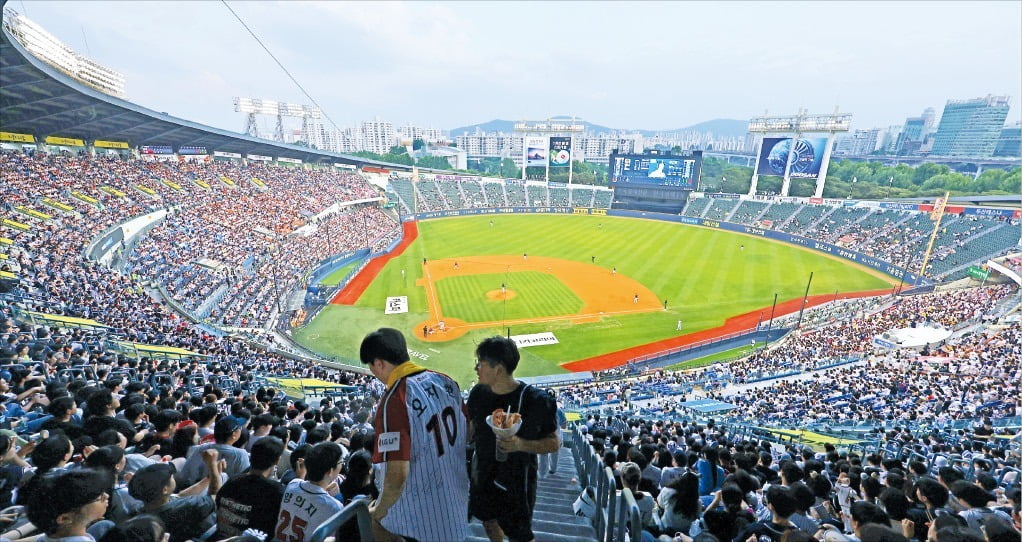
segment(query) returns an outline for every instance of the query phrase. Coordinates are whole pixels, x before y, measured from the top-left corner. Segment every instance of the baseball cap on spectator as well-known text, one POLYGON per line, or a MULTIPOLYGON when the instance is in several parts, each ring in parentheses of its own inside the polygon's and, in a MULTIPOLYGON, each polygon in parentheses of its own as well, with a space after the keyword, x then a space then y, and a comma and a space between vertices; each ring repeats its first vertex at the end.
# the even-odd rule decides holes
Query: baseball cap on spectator
POLYGON ((176 468, 173 463, 153 463, 135 472, 129 484, 129 495, 146 503, 151 502, 159 498, 166 487, 170 484, 173 477, 176 472, 176 468))
POLYGON ((216 440, 221 442, 227 440, 233 432, 241 429, 244 424, 243 420, 237 417, 231 416, 224 416, 214 424, 214 436, 216 440))

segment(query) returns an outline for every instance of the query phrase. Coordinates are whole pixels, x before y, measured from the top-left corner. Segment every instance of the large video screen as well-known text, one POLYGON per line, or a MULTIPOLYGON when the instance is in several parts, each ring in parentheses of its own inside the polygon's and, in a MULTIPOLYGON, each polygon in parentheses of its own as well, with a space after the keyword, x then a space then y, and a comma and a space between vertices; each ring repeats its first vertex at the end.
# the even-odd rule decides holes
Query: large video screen
POLYGON ((619 186, 637 185, 675 187, 684 189, 695 190, 700 172, 702 151, 694 151, 690 156, 673 156, 649 154, 612 154, 610 160, 611 184, 619 186))
POLYGON ((765 175, 784 176, 785 168, 794 141, 794 152, 791 157, 790 178, 808 178, 815 179, 819 174, 823 160, 824 153, 828 140, 824 138, 809 139, 805 138, 794 139, 789 137, 781 138, 772 137, 763 139, 759 160, 758 175, 765 175))

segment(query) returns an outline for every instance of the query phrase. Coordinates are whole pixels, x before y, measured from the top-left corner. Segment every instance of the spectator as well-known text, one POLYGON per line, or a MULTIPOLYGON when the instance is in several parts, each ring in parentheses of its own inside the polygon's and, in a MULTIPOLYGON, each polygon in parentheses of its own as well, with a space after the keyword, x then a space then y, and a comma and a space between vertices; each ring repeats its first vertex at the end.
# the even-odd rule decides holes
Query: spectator
POLYGON ((338 493, 337 477, 342 470, 342 458, 340 445, 330 442, 320 442, 310 449, 303 461, 307 480, 296 478, 289 482, 285 489, 274 531, 274 539, 283 542, 304 542, 324 522, 342 509, 342 505, 335 497, 338 493))
POLYGON ((230 477, 240 474, 248 469, 250 465, 249 454, 244 450, 232 446, 240 439, 244 424, 239 418, 232 416, 225 416, 216 422, 214 432, 215 442, 193 447, 181 471, 177 477, 185 485, 193 485, 208 474, 208 465, 202 453, 208 450, 215 450, 220 458, 226 462, 225 473, 230 477))
POLYGON ((27 512, 29 520, 45 534, 37 540, 44 542, 52 542, 63 539, 95 542, 95 537, 87 531, 90 525, 104 517, 109 499, 108 491, 112 484, 109 473, 100 470, 84 469, 77 469, 66 472, 59 472, 43 476, 36 491, 28 501, 27 512))
POLYGON ((217 515, 217 525, 216 540, 237 536, 251 527, 267 534, 273 533, 284 492, 284 486, 274 478, 277 463, 284 449, 283 442, 274 437, 263 437, 253 444, 250 459, 251 463, 249 471, 229 480, 216 495, 217 515))
POLYGON ((734 538, 734 542, 744 542, 751 537, 765 537, 774 542, 780 542, 785 532, 798 529, 788 519, 796 510, 796 502, 789 489, 783 486, 773 485, 767 489, 764 499, 772 518, 768 521, 759 521, 747 525, 738 536, 734 538))
POLYGON ((222 483, 221 475, 223 466, 216 450, 203 450, 200 457, 206 464, 209 475, 199 483, 175 495, 176 485, 174 475, 176 470, 172 463, 156 463, 142 468, 134 474, 128 486, 130 495, 143 503, 143 512, 155 515, 167 526, 170 537, 169 542, 182 542, 192 539, 205 539, 215 532, 217 524, 214 498, 222 483), (206 495, 198 496, 204 486, 206 490, 206 495))
POLYGON ((466 509, 469 483, 465 469, 467 421, 464 416, 465 409, 458 384, 446 375, 425 369, 411 362, 404 337, 397 329, 381 328, 365 336, 360 348, 360 359, 380 381, 386 384, 387 390, 377 407, 373 428, 376 436, 372 461, 381 467, 382 486, 379 496, 369 507, 374 523, 374 539, 385 541, 407 537, 419 540, 461 540, 467 536, 466 509))
POLYGON ((517 381, 513 375, 520 359, 517 347, 510 339, 498 336, 485 339, 476 348, 476 369, 478 383, 469 393, 468 408, 475 445, 473 481, 469 502, 470 513, 481 520, 490 539, 496 542, 506 535, 512 540, 533 540, 531 518, 536 499, 537 475, 537 454, 553 452, 559 445, 556 417, 556 402, 541 389, 517 381), (521 416, 521 426, 514 437, 498 440, 485 419, 497 409, 506 409, 521 416), (505 461, 496 461, 497 448, 508 456, 505 461))

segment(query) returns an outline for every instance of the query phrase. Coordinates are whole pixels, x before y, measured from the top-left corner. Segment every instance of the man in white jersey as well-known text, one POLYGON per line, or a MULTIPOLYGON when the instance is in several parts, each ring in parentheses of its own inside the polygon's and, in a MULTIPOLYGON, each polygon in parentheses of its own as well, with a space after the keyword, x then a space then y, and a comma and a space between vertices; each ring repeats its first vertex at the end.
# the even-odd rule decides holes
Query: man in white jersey
POLYGON ((274 539, 283 542, 305 542, 317 528, 328 519, 343 508, 343 504, 333 496, 338 493, 337 478, 342 468, 342 450, 338 444, 331 442, 322 442, 315 445, 305 456, 306 479, 295 478, 286 486, 276 524, 274 539))
POLYGON ((379 498, 370 505, 374 541, 415 540, 421 542, 442 542, 465 539, 468 534, 467 512, 469 483, 466 462, 467 414, 458 384, 446 375, 425 369, 411 362, 405 339, 397 329, 381 328, 366 336, 360 347, 360 359, 387 388, 378 405, 374 422, 375 435, 373 462, 379 466, 383 484, 379 498))

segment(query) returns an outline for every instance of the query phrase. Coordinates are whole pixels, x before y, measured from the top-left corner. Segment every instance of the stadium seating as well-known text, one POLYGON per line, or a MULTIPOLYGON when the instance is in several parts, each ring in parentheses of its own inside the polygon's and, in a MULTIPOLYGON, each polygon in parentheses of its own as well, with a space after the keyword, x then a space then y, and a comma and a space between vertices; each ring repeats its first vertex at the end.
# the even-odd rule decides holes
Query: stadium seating
POLYGON ((465 197, 466 205, 471 208, 483 208, 488 207, 485 195, 484 194, 479 182, 473 181, 464 181, 460 184, 465 197))
POLYGON ((824 216, 832 211, 837 212, 834 207, 818 205, 805 205, 780 229, 783 231, 802 234, 813 231, 814 225, 824 216))
POLYGON ((706 218, 716 220, 723 220, 734 210, 738 203, 738 200, 724 199, 714 199, 710 207, 703 216, 706 218))
POLYGON ((728 221, 744 224, 753 224, 764 210, 769 206, 770 203, 751 200, 742 200, 728 221))
POLYGON ((548 192, 546 186, 527 185, 528 199, 528 205, 533 206, 546 206, 550 205, 548 198, 548 192))
POLYGON ((497 207, 504 207, 508 206, 505 196, 503 184, 499 183, 486 182, 482 184, 487 200, 487 205, 492 208, 497 207))
POLYGON ((801 206, 801 204, 788 202, 773 203, 759 219, 762 222, 768 221, 773 224, 779 226, 789 219, 801 206))
POLYGON ((709 198, 696 198, 694 199, 689 199, 682 214, 689 217, 702 217, 703 213, 707 210, 712 202, 709 198))
POLYGON ((871 209, 843 208, 838 208, 831 213, 812 230, 802 230, 809 231, 810 236, 822 238, 832 235, 840 235, 859 221, 871 213, 871 209))
MULTIPOLYGON (((382 249, 398 236, 398 223, 373 206, 320 215, 334 204, 378 195, 359 175, 231 164, 160 164, 114 159, 4 153, 0 158, 1 236, 0 269, 18 273, 0 299, 0 335, 30 344, 26 350, 0 348, 13 390, 35 378, 82 391, 128 383, 133 393, 182 408, 202 421, 205 401, 226 405, 223 396, 264 394, 262 403, 281 415, 273 430, 295 446, 322 422, 350 443, 368 418, 381 383, 361 375, 266 351, 270 337, 260 336, 260 344, 220 334, 216 328, 193 324, 149 297, 157 289, 192 318, 230 328, 264 324, 277 298, 323 258, 356 248, 382 249), (118 252, 114 268, 81 258, 85 248, 115 225, 172 205, 178 210, 118 252), (272 377, 283 374, 360 387, 305 415, 286 403, 272 377), (170 396, 185 389, 196 401, 170 396), (314 423, 304 430, 299 422, 307 416, 314 423), (53 375, 30 373, 40 367, 53 375)), ((860 435, 854 442, 865 453, 900 459, 919 458, 934 472, 939 458, 959 467, 971 481, 989 475, 1004 488, 1017 484, 1018 475, 997 441, 974 444, 976 418, 989 416, 1001 427, 1016 427, 1022 326, 1017 322, 985 328, 1018 302, 1018 288, 1003 285, 903 297, 844 302, 806 312, 802 330, 746 358, 683 373, 636 365, 600 374, 597 380, 558 388, 559 398, 584 418, 571 437, 572 457, 562 454, 561 469, 573 463, 577 470, 541 481, 540 508, 536 514, 537 539, 579 541, 658 528, 642 510, 666 486, 650 475, 646 489, 614 491, 615 475, 629 460, 664 468, 675 450, 698 453, 710 442, 718 441, 732 458, 751 449, 773 455, 777 464, 803 453, 793 441, 796 428, 813 430, 813 438, 837 440, 842 435, 860 435), (906 350, 876 352, 872 339, 891 328, 937 325, 955 332, 948 341, 919 353, 906 350), (697 396, 732 406, 712 430, 695 421, 687 406, 697 396), (592 529, 567 506, 580 489, 602 485, 592 529), (621 453, 605 464, 595 450, 621 453), (596 424, 596 412, 615 414, 596 424)), ((888 256, 919 248, 928 238, 928 217, 890 212, 845 213, 845 209, 701 198, 689 203, 696 215, 753 222, 769 215, 801 224, 820 222, 814 233, 888 256)), ((391 179, 392 192, 402 206, 418 190, 418 205, 439 210, 504 202, 504 188, 514 201, 571 205, 578 196, 609 205, 610 191, 465 181, 409 183, 391 179)), ((1017 242, 1021 226, 1009 221, 950 216, 942 224, 932 266, 935 273, 952 272, 1017 242)), ((28 436, 49 421, 40 408, 15 411, 7 412, 28 436)), ((168 461, 186 462, 188 449, 168 450, 168 461)), ((475 541, 485 536, 477 521, 470 526, 475 541)), ((757 515, 766 510, 760 499, 749 505, 757 515)), ((736 466, 721 460, 730 475, 736 466)))
POLYGON ((508 205, 514 207, 521 207, 528 206, 528 197, 526 193, 524 185, 509 184, 504 186, 508 205))
POLYGON ((567 188, 559 187, 550 187, 549 190, 550 206, 557 207, 570 207, 570 195, 567 188))
POLYGON ((570 205, 573 207, 591 207, 595 206, 594 199, 594 190, 587 187, 574 186, 570 188, 571 196, 571 201, 570 205))

